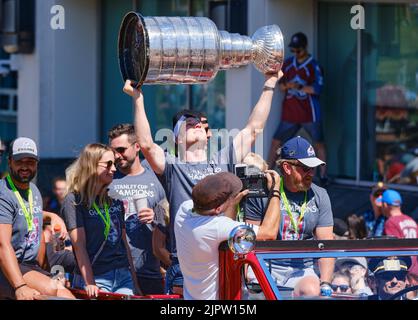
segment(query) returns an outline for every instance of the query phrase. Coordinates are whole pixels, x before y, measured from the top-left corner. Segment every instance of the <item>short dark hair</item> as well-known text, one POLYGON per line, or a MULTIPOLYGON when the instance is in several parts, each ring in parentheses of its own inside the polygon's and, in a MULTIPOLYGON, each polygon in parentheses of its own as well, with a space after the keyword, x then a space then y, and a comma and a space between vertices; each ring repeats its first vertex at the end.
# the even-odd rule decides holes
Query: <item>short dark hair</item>
POLYGON ((109 130, 108 133, 108 137, 109 141, 121 136, 121 135, 125 134, 128 136, 128 140, 131 144, 132 143, 136 141, 136 136, 135 129, 133 124, 125 123, 124 124, 120 124, 116 125, 109 130))
POLYGON ((202 113, 197 111, 187 109, 183 109, 175 114, 172 119, 173 129, 174 129, 177 123, 180 119, 182 116, 189 117, 194 117, 200 119, 201 119, 202 115, 202 113))

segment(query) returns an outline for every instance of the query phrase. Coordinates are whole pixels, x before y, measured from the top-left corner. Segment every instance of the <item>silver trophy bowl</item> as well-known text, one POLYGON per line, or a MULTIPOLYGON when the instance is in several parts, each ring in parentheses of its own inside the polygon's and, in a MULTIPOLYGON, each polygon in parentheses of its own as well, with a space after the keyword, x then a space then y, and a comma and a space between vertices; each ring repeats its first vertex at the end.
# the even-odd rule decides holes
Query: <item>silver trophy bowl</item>
POLYGON ((271 73, 280 71, 284 58, 283 34, 277 25, 271 25, 259 28, 251 38, 237 34, 232 34, 225 31, 218 31, 216 25, 210 19, 203 17, 145 17, 135 12, 130 12, 124 17, 119 31, 118 54, 121 73, 124 80, 131 79, 136 87, 145 84, 192 84, 205 83, 213 79, 218 71, 242 66, 252 63, 262 73, 271 73))

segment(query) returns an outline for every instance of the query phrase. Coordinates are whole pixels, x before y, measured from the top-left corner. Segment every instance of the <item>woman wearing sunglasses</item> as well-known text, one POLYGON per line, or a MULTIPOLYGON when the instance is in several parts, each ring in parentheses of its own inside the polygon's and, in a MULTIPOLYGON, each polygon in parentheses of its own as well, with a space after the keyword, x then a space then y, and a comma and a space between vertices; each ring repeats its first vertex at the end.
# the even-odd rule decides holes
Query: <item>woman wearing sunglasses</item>
POLYGON ((331 284, 331 289, 332 289, 334 293, 338 293, 351 294, 352 290, 350 286, 350 276, 344 273, 340 272, 336 272, 335 274, 334 272, 333 278, 331 284))
POLYGON ((114 163, 115 157, 112 149, 104 144, 95 143, 87 145, 76 160, 66 171, 68 193, 64 201, 62 212, 70 235, 77 262, 77 266, 72 287, 85 289, 89 297, 97 297, 99 291, 112 292, 124 294, 133 294, 134 285, 129 266, 133 264, 127 244, 124 220, 124 211, 123 202, 108 197, 108 186, 112 181, 116 169, 114 163))

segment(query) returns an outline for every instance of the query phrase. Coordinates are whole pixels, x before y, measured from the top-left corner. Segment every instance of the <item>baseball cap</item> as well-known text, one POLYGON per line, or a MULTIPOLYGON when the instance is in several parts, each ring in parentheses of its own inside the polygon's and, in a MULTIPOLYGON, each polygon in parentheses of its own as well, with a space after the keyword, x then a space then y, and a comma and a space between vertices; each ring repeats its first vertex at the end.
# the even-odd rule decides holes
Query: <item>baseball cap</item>
POLYGON ((396 257, 374 258, 369 259, 369 270, 376 275, 385 272, 407 272, 411 265, 412 261, 410 257, 406 256, 396 257))
POLYGON ((335 262, 335 268, 340 269, 340 271, 345 264, 359 265, 365 268, 366 269, 368 269, 368 266, 366 258, 362 257, 344 257, 342 258, 337 258, 335 262))
POLYGON ((208 210, 216 208, 227 201, 231 197, 236 195, 241 191, 243 186, 241 180, 233 174, 229 172, 221 172, 216 174, 207 176, 197 183, 192 190, 192 198, 195 210, 208 210))
POLYGON ((289 140, 285 143, 281 149, 280 155, 281 159, 292 160, 297 160, 303 164, 307 166, 312 168, 316 167, 320 165, 325 165, 325 162, 316 157, 314 149, 310 143, 305 139, 299 136, 298 136, 289 140))
POLYGON ((307 37, 304 33, 300 32, 296 33, 291 37, 291 40, 288 46, 292 48, 305 48, 307 45, 307 37))
POLYGON ((14 160, 19 160, 26 157, 35 158, 33 159, 39 160, 37 148, 36 144, 32 139, 25 137, 19 137, 12 142, 10 150, 11 150, 11 158, 14 160))
POLYGON ((401 206, 402 202, 402 200, 401 195, 396 191, 391 189, 387 189, 389 190, 384 191, 381 197, 377 198, 376 201, 378 203, 385 203, 389 205, 390 206, 401 206))

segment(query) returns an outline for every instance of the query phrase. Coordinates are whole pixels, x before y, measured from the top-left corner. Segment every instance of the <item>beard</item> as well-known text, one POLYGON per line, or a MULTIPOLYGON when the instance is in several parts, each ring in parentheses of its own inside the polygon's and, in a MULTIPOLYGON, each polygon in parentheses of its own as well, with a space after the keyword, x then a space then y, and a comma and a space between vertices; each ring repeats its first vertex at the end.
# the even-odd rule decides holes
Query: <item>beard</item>
POLYGON ((312 178, 310 176, 309 178, 307 177, 300 179, 302 180, 297 180, 292 177, 293 183, 293 184, 298 191, 308 191, 311 187, 312 182, 312 178))
POLYGON ((20 183, 29 183, 35 177, 36 173, 36 171, 33 171, 29 170, 28 169, 29 173, 27 176, 23 177, 19 174, 20 169, 16 171, 12 169, 11 168, 10 173, 14 180, 18 181, 20 183))

